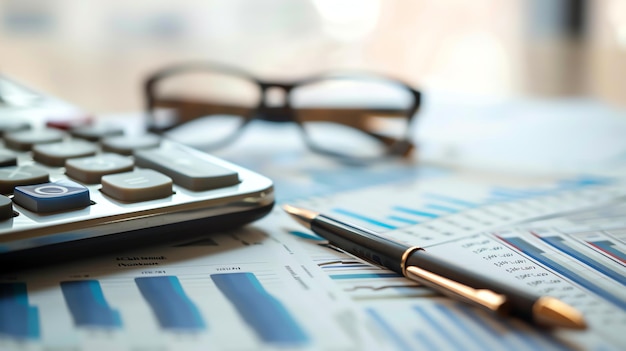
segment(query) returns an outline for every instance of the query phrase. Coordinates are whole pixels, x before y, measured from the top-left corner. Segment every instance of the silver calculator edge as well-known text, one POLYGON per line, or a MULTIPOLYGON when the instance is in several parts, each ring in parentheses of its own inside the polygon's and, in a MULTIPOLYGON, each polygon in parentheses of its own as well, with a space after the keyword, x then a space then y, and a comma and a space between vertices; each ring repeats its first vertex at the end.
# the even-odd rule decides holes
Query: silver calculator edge
MULTIPOLYGON (((123 203, 107 198, 101 193, 99 184, 88 185, 94 205, 78 210, 65 213, 36 214, 14 205, 15 217, 0 223, 0 266, 15 259, 20 262, 29 258, 49 259, 51 254, 69 256, 81 250, 88 250, 82 254, 98 251, 106 247, 120 250, 164 242, 179 242, 217 231, 239 227, 263 217, 272 210, 275 201, 273 184, 271 180, 259 174, 206 153, 163 138, 161 146, 178 148, 214 163, 238 172, 239 184, 207 191, 191 191, 174 184, 172 197, 134 203, 123 203), (117 206, 114 210, 109 206, 117 206)), ((38 93, 0 74, 0 82, 5 93, 10 92, 9 97, 22 97, 26 103, 17 105, 0 104, 0 112, 6 118, 20 117, 34 111, 40 113, 48 107, 58 108, 63 111, 76 111, 75 107, 46 94, 38 93)), ((67 178, 61 171, 56 175, 50 172, 50 181, 67 178)))
MULTIPOLYGON (((46 215, 36 214, 21 208, 13 208, 17 215, 13 218, 0 223, 0 255, 10 252, 98 237, 135 231, 148 228, 156 228, 167 225, 240 213, 241 219, 233 218, 232 227, 241 226, 253 220, 245 214, 256 209, 270 210, 274 202, 274 194, 272 181, 253 172, 207 154, 167 140, 162 140, 162 147, 173 147, 183 149, 200 157, 205 158, 211 162, 238 171, 240 183, 233 186, 198 192, 190 191, 174 184, 174 193, 171 197, 135 203, 123 203, 108 199, 99 190, 100 185, 85 185, 91 189, 93 205, 87 208, 68 212, 56 213, 46 215)), ((213 232, 213 228, 207 227, 206 233, 213 232)), ((51 181, 55 180, 55 175, 51 173, 51 181)))

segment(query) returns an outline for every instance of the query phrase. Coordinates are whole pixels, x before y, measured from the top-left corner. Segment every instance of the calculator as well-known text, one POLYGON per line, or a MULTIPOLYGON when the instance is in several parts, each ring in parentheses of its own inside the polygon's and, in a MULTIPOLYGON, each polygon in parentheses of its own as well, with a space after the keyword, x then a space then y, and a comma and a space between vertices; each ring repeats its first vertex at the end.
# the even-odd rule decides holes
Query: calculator
POLYGON ((259 174, 206 153, 153 134, 135 132, 129 135, 124 125, 103 124, 89 118, 47 119, 46 109, 54 110, 57 115, 79 113, 68 105, 48 96, 36 93, 0 76, 0 209, 0 260, 1 264, 44 262, 61 257, 66 258, 110 250, 121 250, 142 245, 169 242, 181 243, 214 232, 242 226, 264 216, 272 209, 274 202, 273 182, 259 174), (20 103, 12 104, 11 98, 20 103))

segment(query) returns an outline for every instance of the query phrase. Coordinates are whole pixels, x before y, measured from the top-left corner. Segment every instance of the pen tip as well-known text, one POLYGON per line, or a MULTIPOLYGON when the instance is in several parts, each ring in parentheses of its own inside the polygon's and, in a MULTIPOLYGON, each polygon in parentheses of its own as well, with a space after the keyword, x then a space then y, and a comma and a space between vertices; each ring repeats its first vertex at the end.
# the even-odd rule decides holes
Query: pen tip
POLYGON ((587 326, 582 314, 571 306, 553 297, 542 297, 536 301, 533 307, 533 314, 536 321, 541 324, 546 326, 567 328, 574 329, 586 329, 587 326))
POLYGON ((301 224, 310 229, 311 227, 311 222, 317 217, 318 213, 313 211, 297 207, 290 205, 282 205, 282 209, 290 215, 297 221, 301 224))

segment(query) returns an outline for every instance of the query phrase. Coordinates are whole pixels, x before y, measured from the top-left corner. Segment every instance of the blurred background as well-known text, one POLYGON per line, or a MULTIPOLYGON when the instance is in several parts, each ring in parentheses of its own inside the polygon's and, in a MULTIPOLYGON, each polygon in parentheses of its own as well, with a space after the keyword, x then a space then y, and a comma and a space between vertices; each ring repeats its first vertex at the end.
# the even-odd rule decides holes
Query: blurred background
POLYGON ((345 68, 363 68, 399 77, 424 91, 439 90, 482 95, 547 97, 562 96, 586 96, 624 107, 626 102, 626 0, 441 0, 437 1, 367 0, 136 0, 132 1, 66 0, 1 0, 0 5, 0 72, 40 90, 54 95, 94 113, 136 111, 142 108, 141 83, 147 74, 167 64, 192 60, 211 60, 239 66, 263 78, 294 79, 330 69, 345 68))

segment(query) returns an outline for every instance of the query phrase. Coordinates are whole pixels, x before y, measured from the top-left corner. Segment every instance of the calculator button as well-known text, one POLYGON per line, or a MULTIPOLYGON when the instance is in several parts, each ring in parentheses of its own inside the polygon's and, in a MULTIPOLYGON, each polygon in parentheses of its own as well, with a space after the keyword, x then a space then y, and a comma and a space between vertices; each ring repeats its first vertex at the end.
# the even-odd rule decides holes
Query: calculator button
POLYGON ((12 201, 8 197, 0 195, 0 221, 12 218, 14 217, 13 210, 12 201))
POLYGON ((0 120, 0 136, 9 133, 30 130, 31 126, 27 121, 21 121, 13 119, 8 119, 4 118, 0 120))
POLYGON ((17 186, 37 184, 49 182, 49 173, 44 169, 34 166, 12 166, 8 167, 4 167, 0 168, 0 193, 5 194, 13 193, 13 189, 17 186))
POLYGON ((86 126, 74 128, 70 132, 73 136, 91 141, 98 141, 106 137, 121 136, 125 133, 122 128, 104 125, 89 125, 91 126, 86 126))
POLYGON ((179 149, 168 149, 161 148, 155 149, 138 151, 134 154, 137 166, 154 169, 163 173, 171 177, 176 184, 194 191, 200 191, 235 185, 239 183, 238 173, 232 170, 222 167, 210 162, 205 159, 179 149))
POLYGON ((0 167, 15 166, 17 165, 17 155, 14 153, 8 150, 0 150, 0 167))
POLYGON ((27 151, 31 149, 33 145, 58 142, 62 141, 66 134, 59 130, 47 128, 49 129, 34 130, 30 130, 5 134, 4 138, 6 146, 12 149, 23 151, 27 151))
POLYGON ((64 165, 67 159, 95 155, 98 149, 94 144, 85 141, 77 140, 67 141, 58 143, 44 144, 33 146, 33 159, 38 162, 45 164, 49 166, 60 167, 64 165))
POLYGON ((102 140, 103 150, 113 152, 124 155, 132 155, 134 151, 142 149, 147 149, 159 146, 161 140, 159 136, 148 134, 133 136, 122 136, 106 138, 102 140))
POLYGON ((101 154, 96 156, 70 159, 66 161, 65 166, 67 176, 88 184, 100 183, 101 177, 105 175, 132 171, 134 164, 132 158, 114 154, 101 154))
POLYGON ((24 186, 15 187, 13 200, 16 204, 31 211, 39 213, 63 211, 87 207, 91 204, 88 188, 82 185, 69 180, 62 180, 55 182, 24 186))
POLYGON ((173 191, 173 184, 172 179, 160 173, 150 169, 137 170, 136 171, 103 176, 101 180, 103 193, 116 199, 123 201, 132 202, 145 201, 167 197, 172 195, 173 191))

